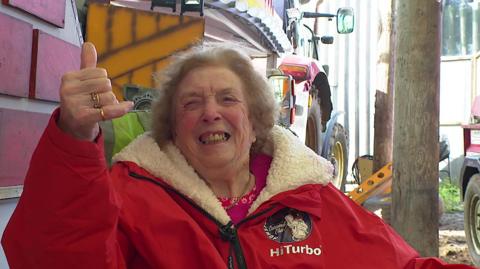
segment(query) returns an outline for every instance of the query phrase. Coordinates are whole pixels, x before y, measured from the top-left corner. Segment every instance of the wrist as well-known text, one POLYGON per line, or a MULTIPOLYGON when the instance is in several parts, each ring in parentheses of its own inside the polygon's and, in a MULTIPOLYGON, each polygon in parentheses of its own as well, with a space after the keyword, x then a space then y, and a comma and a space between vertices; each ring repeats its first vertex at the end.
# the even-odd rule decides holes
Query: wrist
POLYGON ((100 132, 100 128, 98 123, 96 123, 91 127, 86 127, 78 128, 78 126, 74 126, 77 127, 76 129, 69 125, 67 120, 62 120, 61 114, 57 119, 56 123, 58 128, 63 132, 78 140, 94 142, 97 138, 98 137, 100 132))

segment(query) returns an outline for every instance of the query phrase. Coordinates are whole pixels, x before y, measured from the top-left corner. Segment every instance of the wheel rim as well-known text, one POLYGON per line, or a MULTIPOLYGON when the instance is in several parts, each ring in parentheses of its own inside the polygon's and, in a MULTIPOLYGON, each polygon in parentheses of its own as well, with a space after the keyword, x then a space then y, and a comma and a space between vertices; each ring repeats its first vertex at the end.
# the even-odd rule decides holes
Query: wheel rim
POLYGON ((318 153, 317 150, 318 148, 317 127, 316 125, 313 117, 308 117, 307 121, 306 134, 306 138, 305 142, 308 147, 314 151, 318 153))
POLYGON ((480 252, 480 240, 479 242, 480 236, 480 197, 476 194, 471 200, 470 208, 474 209, 469 211, 469 222, 471 223, 469 232, 471 236, 472 242, 473 248, 474 246, 474 250, 478 255, 480 252))
POLYGON ((332 149, 331 162, 334 166, 334 185, 340 188, 344 177, 345 159, 344 152, 344 148, 341 142, 340 141, 336 141, 332 149))

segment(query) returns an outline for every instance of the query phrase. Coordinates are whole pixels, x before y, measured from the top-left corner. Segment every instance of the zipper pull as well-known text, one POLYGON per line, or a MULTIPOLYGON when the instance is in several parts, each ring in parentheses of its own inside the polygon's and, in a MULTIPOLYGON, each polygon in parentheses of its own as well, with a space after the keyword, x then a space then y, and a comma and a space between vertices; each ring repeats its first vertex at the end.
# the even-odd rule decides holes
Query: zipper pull
POLYGON ((233 226, 233 224, 230 220, 230 222, 223 226, 219 227, 219 231, 221 238, 225 241, 233 242, 236 238, 236 230, 233 226))
POLYGON ((232 255, 230 254, 228 258, 228 269, 234 269, 234 260, 232 255))

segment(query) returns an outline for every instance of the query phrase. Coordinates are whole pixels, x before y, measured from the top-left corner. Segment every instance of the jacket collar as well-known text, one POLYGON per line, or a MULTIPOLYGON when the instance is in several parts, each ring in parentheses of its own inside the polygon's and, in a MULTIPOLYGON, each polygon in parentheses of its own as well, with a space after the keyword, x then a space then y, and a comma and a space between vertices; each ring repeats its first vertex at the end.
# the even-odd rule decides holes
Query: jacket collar
MULTIPOLYGON (((188 197, 222 223, 227 224, 230 218, 213 192, 188 163, 177 147, 170 143, 161 149, 156 143, 149 133, 145 133, 127 146, 113 158, 113 162, 126 161, 135 163, 153 175, 161 179, 183 194, 188 197)), ((250 208, 249 213, 254 212, 260 205, 279 193, 295 189, 306 184, 320 184, 325 185, 331 180, 333 169, 330 163, 319 156, 303 144, 289 131, 280 126, 276 126, 272 129, 268 141, 260 152, 270 155, 273 159, 269 170, 265 187, 250 208)))

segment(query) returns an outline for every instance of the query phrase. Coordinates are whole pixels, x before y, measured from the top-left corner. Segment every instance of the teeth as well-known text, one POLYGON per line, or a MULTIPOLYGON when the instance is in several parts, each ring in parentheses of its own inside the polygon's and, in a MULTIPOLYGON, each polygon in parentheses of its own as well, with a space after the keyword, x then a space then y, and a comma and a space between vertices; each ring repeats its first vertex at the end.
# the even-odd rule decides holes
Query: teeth
POLYGON ((203 145, 204 144, 208 144, 215 143, 228 140, 227 139, 227 136, 224 134, 211 134, 202 140, 203 145))

